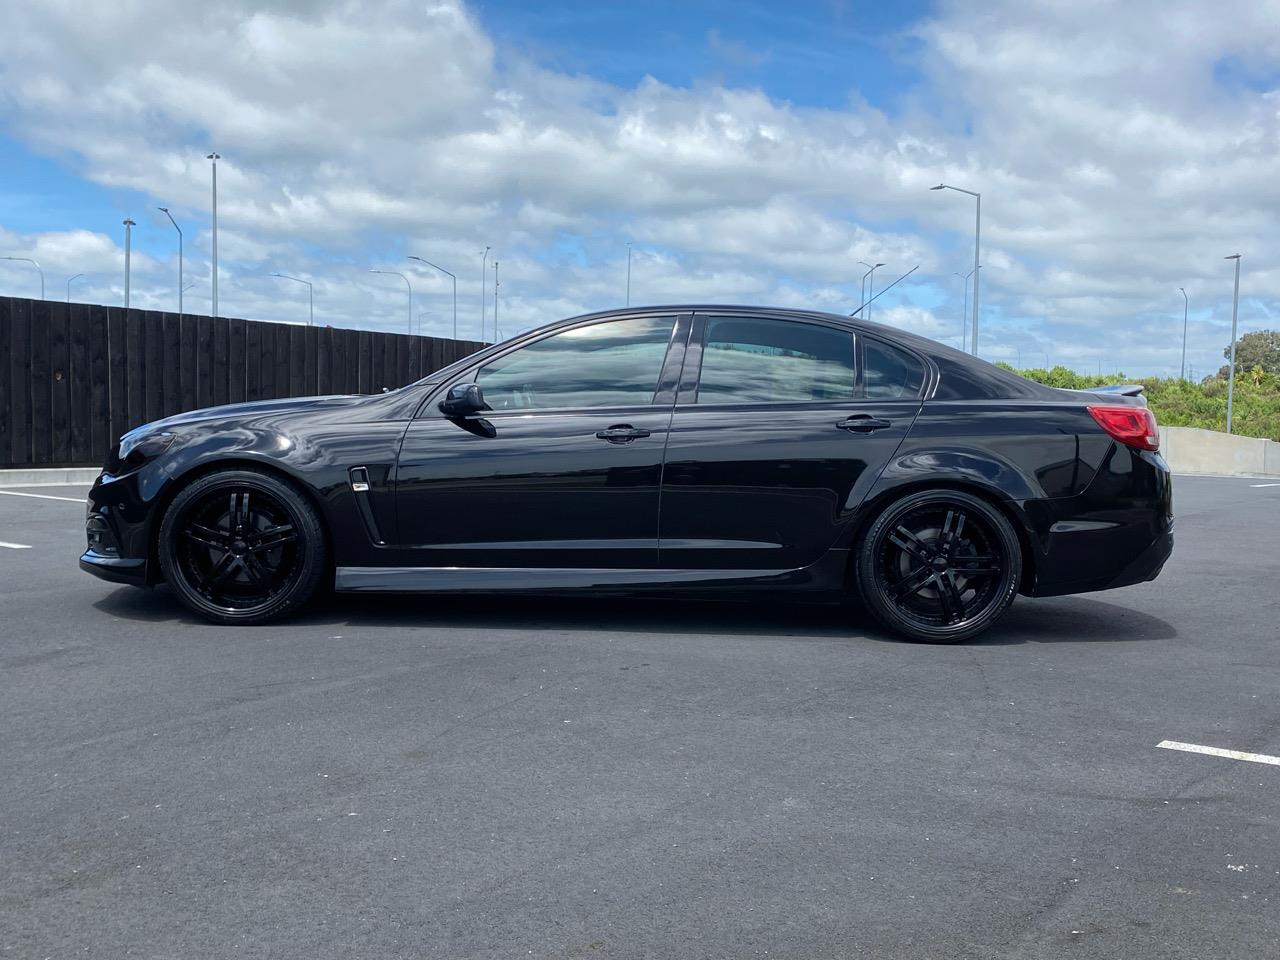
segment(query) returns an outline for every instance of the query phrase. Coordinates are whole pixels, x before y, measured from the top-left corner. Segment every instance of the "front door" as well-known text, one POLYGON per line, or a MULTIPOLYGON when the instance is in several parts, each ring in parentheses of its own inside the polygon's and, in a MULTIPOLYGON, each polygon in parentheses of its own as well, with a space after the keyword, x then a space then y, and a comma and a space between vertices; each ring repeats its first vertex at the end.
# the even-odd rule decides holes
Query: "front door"
MULTIPOLYGON (((503 354, 459 378, 477 382, 490 409, 464 418, 447 417, 433 405, 407 429, 399 458, 396 480, 399 543, 407 565, 422 567, 558 568, 653 568, 657 566, 658 507, 663 458, 675 388, 660 389, 667 354, 676 365, 683 351, 674 316, 640 316, 565 328, 503 354)), ((679 328, 687 337, 688 319, 679 328)))
POLYGON ((792 570, 815 563, 838 541, 870 487, 902 441, 920 408, 926 368, 920 360, 885 343, 860 337, 841 325, 760 316, 709 315, 696 317, 672 423, 665 466, 660 531, 661 564, 665 568, 792 570))

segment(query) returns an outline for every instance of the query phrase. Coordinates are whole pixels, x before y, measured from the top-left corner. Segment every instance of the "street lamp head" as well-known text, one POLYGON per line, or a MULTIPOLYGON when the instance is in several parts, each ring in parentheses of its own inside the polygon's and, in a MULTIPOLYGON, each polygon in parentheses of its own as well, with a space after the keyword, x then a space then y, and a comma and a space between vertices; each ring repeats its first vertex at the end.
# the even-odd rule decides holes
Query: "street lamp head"
POLYGON ((941 183, 928 189, 935 191, 945 189, 947 185, 941 183))
POLYGON ((875 264, 875 268, 877 268, 886 264, 882 262, 875 264))
POLYGON ((156 208, 162 212, 170 213, 169 212, 169 208, 161 206, 156 208))
POLYGON ((1241 254, 1237 253, 1238 254, 1230 255, 1223 258, 1225 259, 1231 259, 1238 260, 1241 258, 1241 254))
POLYGON ((214 160, 221 159, 220 155, 215 152, 211 152, 211 153, 207 155, 206 159, 214 160))
POLYGON ((137 224, 131 219, 126 218, 126 219, 122 221, 122 224, 126 226, 133 226, 137 224))

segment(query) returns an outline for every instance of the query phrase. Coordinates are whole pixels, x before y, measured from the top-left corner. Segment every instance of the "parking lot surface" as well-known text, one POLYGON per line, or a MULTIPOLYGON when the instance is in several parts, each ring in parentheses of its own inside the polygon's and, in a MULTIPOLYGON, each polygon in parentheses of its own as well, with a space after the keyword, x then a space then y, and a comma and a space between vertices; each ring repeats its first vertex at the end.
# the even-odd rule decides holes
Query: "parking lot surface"
POLYGON ((0 957, 376 957, 1198 958, 1280 956, 1280 765, 1156 748, 1163 740, 1280 756, 1280 487, 1242 479, 1177 478, 1175 554, 1157 582, 1100 594, 1017 602, 1001 624, 977 641, 953 648, 906 644, 883 634, 855 609, 626 599, 331 598, 299 619, 267 628, 219 628, 191 618, 166 591, 111 586, 77 571, 83 536, 82 488, 17 488, 0 496, 0 957))

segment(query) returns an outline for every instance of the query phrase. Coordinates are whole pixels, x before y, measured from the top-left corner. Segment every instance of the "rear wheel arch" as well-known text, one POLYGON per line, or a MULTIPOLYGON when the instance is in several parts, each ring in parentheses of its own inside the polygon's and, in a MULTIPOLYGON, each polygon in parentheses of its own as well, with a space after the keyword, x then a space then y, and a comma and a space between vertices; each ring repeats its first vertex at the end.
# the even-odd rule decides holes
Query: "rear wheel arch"
POLYGON ((870 526, 887 508, 900 499, 922 491, 939 490, 952 490, 976 496, 1001 512, 1010 523, 1017 535, 1022 564, 1019 593, 1027 593, 1035 583, 1036 569, 1036 558, 1025 518, 1012 502, 997 490, 980 484, 951 479, 932 480, 922 478, 897 485, 870 496, 860 508, 858 519, 847 541, 850 549, 846 566, 844 586, 846 594, 851 595, 857 593, 854 580, 859 549, 870 526))

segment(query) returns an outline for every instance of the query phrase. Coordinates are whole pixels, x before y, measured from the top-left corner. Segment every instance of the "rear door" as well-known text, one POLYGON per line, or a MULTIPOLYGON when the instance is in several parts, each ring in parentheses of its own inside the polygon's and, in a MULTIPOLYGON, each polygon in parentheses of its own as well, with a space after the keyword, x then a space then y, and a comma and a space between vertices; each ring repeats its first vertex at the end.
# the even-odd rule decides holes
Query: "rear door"
POLYGON ((864 496, 907 433, 920 408, 927 368, 920 358, 885 342, 862 337, 840 324, 781 316, 708 313, 695 316, 667 445, 663 479, 659 545, 661 565, 666 568, 783 570, 814 564, 836 543, 864 496))

